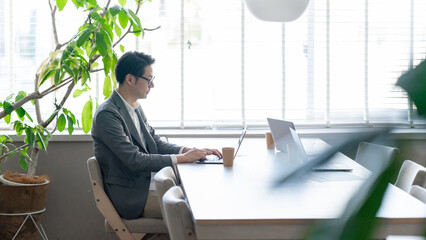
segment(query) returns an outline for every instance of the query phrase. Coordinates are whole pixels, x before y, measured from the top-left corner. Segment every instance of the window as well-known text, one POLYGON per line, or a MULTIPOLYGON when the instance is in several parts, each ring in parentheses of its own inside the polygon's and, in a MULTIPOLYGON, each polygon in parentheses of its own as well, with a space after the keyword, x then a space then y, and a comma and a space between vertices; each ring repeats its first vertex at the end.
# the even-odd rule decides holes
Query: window
MULTIPOLYGON (((154 68, 156 77, 155 86, 147 99, 140 101, 152 125, 159 127, 202 127, 210 128, 238 126, 266 126, 266 117, 282 118, 293 121, 300 126, 364 126, 388 124, 414 127, 425 126, 425 121, 417 117, 404 91, 395 86, 396 79, 404 72, 420 63, 426 56, 426 2, 421 0, 399 1, 369 0, 360 1, 340 0, 311 0, 309 7, 299 20, 288 23, 277 23, 263 22, 253 17, 245 7, 243 0, 180 0, 155 0, 143 4, 139 15, 145 28, 151 29, 161 26, 157 31, 146 31, 145 39, 130 37, 123 43, 126 51, 137 50, 152 54, 156 61, 154 68)), ((10 93, 22 88, 32 90, 34 72, 21 69, 35 69, 52 47, 49 10, 47 4, 19 4, 20 1, 0 0, 0 60, 1 100, 10 93), (25 14, 17 14, 17 4, 25 14)), ((92 93, 100 104, 103 100, 102 94, 103 76, 102 72, 92 75, 92 93)), ((65 106, 78 112, 90 94, 71 100, 65 106)), ((69 23, 70 18, 59 16, 59 28, 76 29, 75 23, 69 23)))

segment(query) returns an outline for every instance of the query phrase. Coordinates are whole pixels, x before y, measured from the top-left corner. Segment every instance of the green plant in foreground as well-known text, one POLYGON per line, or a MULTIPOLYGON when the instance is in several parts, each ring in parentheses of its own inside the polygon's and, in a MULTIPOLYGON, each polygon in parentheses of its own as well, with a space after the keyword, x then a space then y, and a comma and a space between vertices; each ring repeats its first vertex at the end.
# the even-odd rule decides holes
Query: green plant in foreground
MULTIPOLYGON (((118 0, 120 5, 110 6, 110 0, 103 6, 98 5, 97 0, 71 0, 75 7, 87 16, 81 26, 76 30, 76 34, 65 43, 59 43, 56 26, 56 11, 62 11, 67 4, 68 0, 57 0, 53 3, 48 0, 51 12, 53 34, 55 43, 55 47, 41 64, 35 73, 34 84, 34 92, 30 93, 22 91, 12 94, 0 102, 0 119, 4 119, 5 123, 12 124, 15 131, 18 136, 24 135, 24 143, 18 146, 15 145, 10 137, 4 134, 0 134, 0 162, 19 154, 19 163, 29 176, 34 176, 40 149, 47 150, 48 142, 51 137, 51 132, 46 129, 51 123, 55 124, 53 129, 62 132, 67 128, 70 136, 73 132, 74 127, 80 123, 72 112, 64 106, 71 94, 75 98, 90 90, 91 79, 90 74, 99 71, 103 71, 105 75, 103 93, 105 98, 109 97, 116 83, 114 74, 117 55, 114 49, 119 43, 131 33, 138 37, 143 37, 145 30, 153 30, 143 28, 137 14, 144 1, 136 0, 136 7, 135 11, 125 7, 127 0, 118 0), (54 109, 47 119, 43 119, 41 115, 41 108, 39 100, 48 95, 59 90, 65 90, 62 98, 53 102, 54 109), (26 109, 30 101, 35 108, 36 120, 35 122, 26 109)), ((82 108, 82 115, 81 124, 85 133, 89 132, 91 128, 93 112, 95 108, 93 99, 91 95, 82 108)), ((124 53, 124 46, 120 45, 120 50, 124 53)))

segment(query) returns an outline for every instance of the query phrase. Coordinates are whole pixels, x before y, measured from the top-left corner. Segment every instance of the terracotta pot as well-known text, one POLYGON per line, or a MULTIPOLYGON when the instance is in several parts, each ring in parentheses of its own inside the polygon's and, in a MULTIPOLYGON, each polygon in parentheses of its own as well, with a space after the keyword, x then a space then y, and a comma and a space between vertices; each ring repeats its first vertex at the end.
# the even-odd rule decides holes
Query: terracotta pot
MULTIPOLYGON (((38 226, 41 220, 41 216, 44 211, 46 203, 49 185, 50 181, 40 184, 18 184, 13 186, 9 185, 4 185, 4 180, 2 185, 0 182, 0 239, 12 239, 27 216, 27 213, 41 212, 32 215, 38 226), (9 215, 11 214, 17 214, 15 215, 9 215)), ((15 239, 26 239, 24 240, 32 239, 36 239, 39 234, 36 227, 31 219, 29 217, 15 239)))

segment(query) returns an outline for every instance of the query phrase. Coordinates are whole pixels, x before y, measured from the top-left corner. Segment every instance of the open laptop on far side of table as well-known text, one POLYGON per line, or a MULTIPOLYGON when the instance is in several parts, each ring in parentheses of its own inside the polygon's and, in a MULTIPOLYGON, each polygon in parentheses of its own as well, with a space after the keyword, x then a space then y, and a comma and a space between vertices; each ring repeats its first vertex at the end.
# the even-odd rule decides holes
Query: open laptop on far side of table
MULTIPOLYGON (((299 157, 303 159, 294 159, 297 161, 302 162, 306 162, 312 160, 318 156, 318 154, 312 155, 307 155, 299 136, 296 131, 290 128, 289 129, 289 130, 293 139, 293 144, 290 145, 290 151, 295 151, 297 154, 292 155, 292 157, 299 157)), ((336 163, 332 161, 328 162, 320 165, 313 168, 314 171, 353 171, 352 167, 345 165, 347 164, 341 163, 336 163)))
POLYGON ((289 129, 290 128, 294 130, 295 128, 293 122, 269 118, 267 118, 268 123, 275 145, 277 150, 281 151, 282 152, 287 152, 287 145, 293 142, 292 136, 291 135, 289 129))
MULTIPOLYGON (((195 161, 195 163, 202 164, 223 164, 223 158, 220 158, 215 155, 209 155, 203 160, 199 160, 195 161)), ((234 160, 237 155, 239 149, 242 143, 247 131, 247 126, 245 126, 242 133, 239 138, 237 147, 236 147, 234 155, 234 160)))

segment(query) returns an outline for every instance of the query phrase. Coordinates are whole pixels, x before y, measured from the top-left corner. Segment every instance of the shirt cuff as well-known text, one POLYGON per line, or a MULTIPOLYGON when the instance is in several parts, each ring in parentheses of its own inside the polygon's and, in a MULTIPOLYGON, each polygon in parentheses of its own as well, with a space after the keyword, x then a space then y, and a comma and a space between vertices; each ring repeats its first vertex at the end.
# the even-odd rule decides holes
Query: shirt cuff
MULTIPOLYGON (((175 155, 170 155, 172 160, 173 165, 176 165, 177 163, 177 156, 175 155)), ((179 150, 179 154, 182 154, 185 147, 183 147, 179 150)))
POLYGON ((179 150, 179 154, 182 154, 185 147, 183 147, 179 150))
POLYGON ((176 165, 177 163, 177 156, 175 155, 170 155, 173 165, 176 165))

